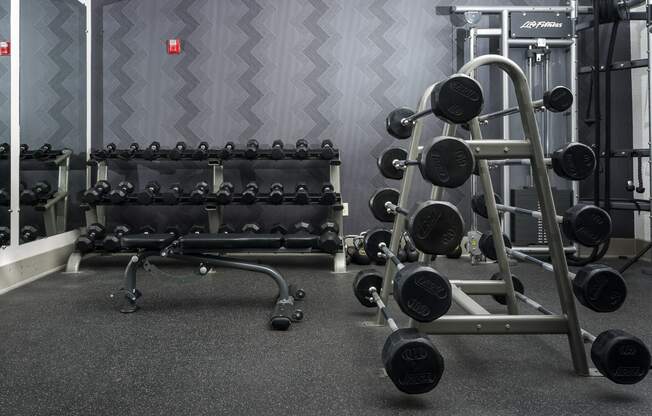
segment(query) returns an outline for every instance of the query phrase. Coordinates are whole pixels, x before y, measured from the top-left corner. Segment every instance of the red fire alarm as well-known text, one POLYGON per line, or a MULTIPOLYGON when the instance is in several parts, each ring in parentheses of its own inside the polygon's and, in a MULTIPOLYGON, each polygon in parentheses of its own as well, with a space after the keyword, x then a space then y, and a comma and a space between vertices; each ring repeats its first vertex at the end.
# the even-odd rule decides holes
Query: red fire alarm
POLYGON ((10 42, 8 41, 0 41, 0 56, 9 56, 11 51, 10 42))
POLYGON ((177 55, 181 53, 181 40, 179 39, 171 39, 167 41, 167 53, 170 55, 177 55))

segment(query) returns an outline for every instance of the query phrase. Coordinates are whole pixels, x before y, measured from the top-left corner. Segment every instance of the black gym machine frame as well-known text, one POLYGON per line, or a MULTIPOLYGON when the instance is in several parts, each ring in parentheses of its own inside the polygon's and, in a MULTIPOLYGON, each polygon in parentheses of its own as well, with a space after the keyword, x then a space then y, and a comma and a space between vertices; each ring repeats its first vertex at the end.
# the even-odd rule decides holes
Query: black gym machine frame
MULTIPOLYGON (((472 76, 476 69, 485 66, 499 67, 510 78, 515 89, 526 140, 483 140, 478 119, 474 119, 469 123, 472 139, 470 145, 475 156, 481 183, 485 191, 487 208, 502 280, 451 280, 453 301, 469 315, 446 315, 432 322, 423 323, 410 320, 409 326, 430 335, 455 334, 499 335, 518 334, 562 334, 568 337, 574 370, 579 375, 586 376, 598 374, 589 368, 584 342, 571 285, 560 229, 557 223, 555 207, 529 87, 525 74, 514 62, 500 55, 486 55, 474 59, 462 67, 458 73, 472 76), (540 201, 542 221, 546 231, 550 247, 550 252, 562 313, 553 315, 520 315, 518 307, 510 267, 502 235, 501 223, 493 196, 493 186, 487 160, 529 158, 532 167, 534 184, 540 201), (493 314, 472 299, 470 295, 505 295, 508 314, 493 314)), ((415 167, 411 165, 405 169, 401 187, 399 205, 404 206, 408 203, 415 167)), ((387 262, 380 296, 385 303, 392 292, 392 280, 397 270, 393 262, 387 262)), ((418 120, 414 126, 408 157, 412 161, 418 157, 422 130, 422 121, 418 120)), ((404 221, 395 219, 389 249, 396 252, 405 227, 404 221)), ((417 113, 426 110, 434 87, 433 84, 425 92, 419 103, 417 113)), ((443 136, 455 136, 456 125, 445 124, 443 136)), ((431 200, 442 200, 443 188, 433 187, 431 200)), ((379 312, 376 321, 379 326, 385 324, 385 317, 379 312)), ((426 256, 421 254, 420 261, 427 262, 426 256)))

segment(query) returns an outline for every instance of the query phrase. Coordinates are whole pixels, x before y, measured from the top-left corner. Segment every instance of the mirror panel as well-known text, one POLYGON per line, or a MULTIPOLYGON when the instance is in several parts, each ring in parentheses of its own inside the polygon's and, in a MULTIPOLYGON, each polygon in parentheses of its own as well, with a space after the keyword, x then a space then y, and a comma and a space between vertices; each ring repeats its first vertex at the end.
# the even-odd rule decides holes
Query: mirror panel
POLYGON ((26 243, 77 228, 82 224, 83 212, 80 208, 78 196, 85 186, 86 109, 86 8, 79 0, 21 0, 20 23, 21 48, 20 59, 20 104, 21 150, 20 176, 21 186, 20 243, 26 243))

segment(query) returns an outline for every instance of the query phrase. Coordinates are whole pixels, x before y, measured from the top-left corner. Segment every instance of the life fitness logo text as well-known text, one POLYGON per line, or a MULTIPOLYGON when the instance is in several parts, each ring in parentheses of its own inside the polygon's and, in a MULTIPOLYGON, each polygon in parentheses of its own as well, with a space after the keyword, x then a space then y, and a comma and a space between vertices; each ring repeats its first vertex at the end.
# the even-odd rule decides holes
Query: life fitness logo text
POLYGON ((563 27, 563 23, 559 22, 549 21, 527 21, 519 28, 524 29, 531 29, 554 28, 561 28, 563 27))

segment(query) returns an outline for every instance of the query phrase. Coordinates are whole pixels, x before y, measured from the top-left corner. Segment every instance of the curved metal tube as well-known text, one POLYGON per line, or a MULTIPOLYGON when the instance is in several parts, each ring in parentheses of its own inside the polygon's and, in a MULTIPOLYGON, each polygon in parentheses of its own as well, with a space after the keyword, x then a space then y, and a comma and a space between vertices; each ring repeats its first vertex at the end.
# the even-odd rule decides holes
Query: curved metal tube
POLYGON ((201 256, 177 255, 170 255, 167 257, 187 261, 197 261, 216 266, 224 267, 256 272, 265 274, 272 278, 278 287, 280 299, 287 299, 290 297, 289 292, 289 286, 280 273, 271 267, 240 261, 223 257, 215 256, 206 254, 201 256))

